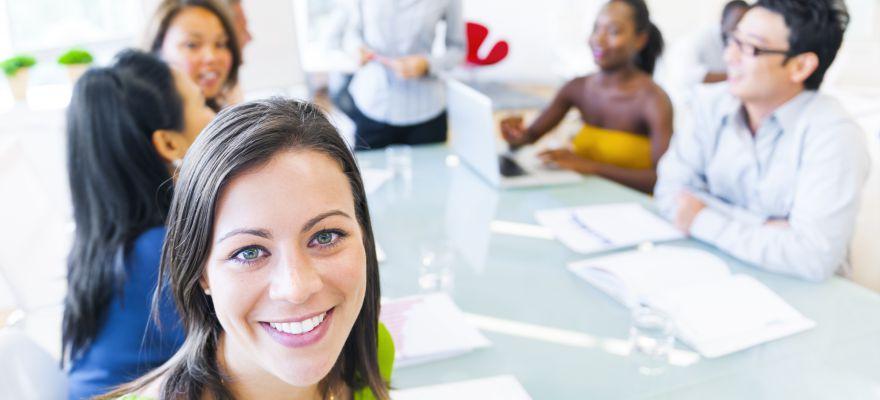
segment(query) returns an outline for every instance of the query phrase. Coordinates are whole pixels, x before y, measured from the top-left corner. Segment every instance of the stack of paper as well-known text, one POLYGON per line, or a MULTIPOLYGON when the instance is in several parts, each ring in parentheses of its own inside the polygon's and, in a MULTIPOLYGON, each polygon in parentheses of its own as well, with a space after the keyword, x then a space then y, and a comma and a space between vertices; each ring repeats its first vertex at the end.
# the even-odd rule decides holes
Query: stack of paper
POLYGON ((575 274, 629 307, 646 304, 666 312, 674 321, 678 338, 708 358, 718 357, 813 328, 816 323, 805 317, 760 282, 746 275, 732 275, 724 261, 713 255, 700 250, 669 246, 663 246, 647 251, 631 251, 573 263, 568 267, 575 274))
POLYGON ((500 376, 453 383, 428 386, 410 389, 391 391, 392 400, 446 400, 450 399, 463 400, 530 400, 531 398, 515 377, 508 375, 500 376))
POLYGON ((449 296, 442 293, 435 294, 412 296, 382 303, 380 319, 389 330, 395 345, 395 367, 404 367, 459 355, 492 344, 481 333, 468 322, 449 296))
POLYGON ((552 231, 554 236, 573 251, 586 254, 616 249, 648 242, 657 242, 681 239, 685 236, 668 222, 636 203, 611 204, 546 210, 537 211, 535 215, 537 221, 552 231))

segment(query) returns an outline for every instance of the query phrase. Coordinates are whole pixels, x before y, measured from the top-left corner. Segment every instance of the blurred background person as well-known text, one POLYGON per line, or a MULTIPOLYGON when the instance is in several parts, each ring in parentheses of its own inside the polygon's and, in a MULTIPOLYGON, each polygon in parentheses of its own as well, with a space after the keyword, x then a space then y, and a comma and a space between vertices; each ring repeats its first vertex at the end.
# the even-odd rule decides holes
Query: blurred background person
POLYGON ((696 88, 702 84, 722 82, 727 79, 727 66, 724 59, 725 40, 733 31, 741 18, 749 8, 749 4, 742 0, 732 0, 725 4, 722 11, 720 24, 715 24, 703 28, 674 44, 666 54, 659 66, 656 79, 668 92, 672 98, 679 115, 690 114, 690 101, 696 88))
POLYGON ((225 93, 234 92, 238 81, 238 72, 242 62, 241 47, 231 13, 226 4, 213 0, 163 0, 153 17, 152 30, 148 42, 150 51, 158 55, 171 65, 187 73, 200 88, 208 104, 215 112, 230 104, 240 96, 224 96, 225 93))
POLYGON ((161 248, 165 234, 164 222, 171 202, 173 172, 192 142, 215 114, 206 106, 199 89, 186 74, 172 70, 155 56, 138 51, 122 51, 111 66, 89 70, 77 83, 67 114, 68 172, 76 228, 73 246, 68 258, 67 287, 63 316, 62 349, 64 362, 68 367, 70 399, 90 398, 164 363, 184 341, 176 310, 165 292, 158 302, 158 317, 161 329, 150 319, 151 301, 157 285, 161 248))
POLYGON ((542 155, 545 161, 566 169, 585 174, 595 174, 647 193, 651 192, 656 181, 656 164, 667 148, 672 134, 673 109, 668 95, 651 79, 655 64, 663 49, 663 40, 660 31, 651 21, 647 6, 643 0, 612 0, 604 6, 597 17, 589 42, 599 72, 571 80, 561 88, 552 102, 527 129, 521 117, 515 116, 504 119, 501 123, 502 134, 512 147, 533 143, 558 125, 571 107, 577 107, 585 126, 572 140, 572 148, 545 151, 542 155))
POLYGON ((361 67, 355 72, 348 89, 354 104, 350 114, 356 126, 356 149, 380 148, 396 143, 413 144, 445 142, 447 131, 445 92, 444 85, 439 76, 461 63, 464 59, 466 48, 465 28, 462 13, 461 0, 410 0, 405 8, 392 0, 352 0, 349 4, 350 31, 346 36, 349 50, 359 54, 361 67), (440 55, 432 55, 437 27, 441 22, 446 22, 445 51, 440 55))

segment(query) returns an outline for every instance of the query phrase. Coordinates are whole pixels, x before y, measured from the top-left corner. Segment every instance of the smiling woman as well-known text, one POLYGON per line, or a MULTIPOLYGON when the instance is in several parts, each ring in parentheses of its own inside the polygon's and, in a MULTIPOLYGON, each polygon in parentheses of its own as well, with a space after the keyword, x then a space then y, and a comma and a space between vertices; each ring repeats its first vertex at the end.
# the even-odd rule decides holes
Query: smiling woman
POLYGON ((387 399, 393 350, 389 333, 379 323, 379 277, 373 237, 363 184, 355 160, 336 130, 318 109, 307 103, 290 100, 274 99, 248 103, 223 111, 193 145, 180 171, 169 217, 167 237, 163 251, 162 273, 167 277, 188 335, 182 348, 167 364, 137 381, 107 396, 135 395, 162 399, 209 398, 387 399))
POLYGON ((150 51, 158 55, 173 66, 187 73, 200 87, 208 105, 216 111, 229 104, 225 99, 227 93, 235 87, 238 77, 238 71, 242 62, 241 49, 227 4, 212 0, 163 0, 155 13, 148 44, 150 51))

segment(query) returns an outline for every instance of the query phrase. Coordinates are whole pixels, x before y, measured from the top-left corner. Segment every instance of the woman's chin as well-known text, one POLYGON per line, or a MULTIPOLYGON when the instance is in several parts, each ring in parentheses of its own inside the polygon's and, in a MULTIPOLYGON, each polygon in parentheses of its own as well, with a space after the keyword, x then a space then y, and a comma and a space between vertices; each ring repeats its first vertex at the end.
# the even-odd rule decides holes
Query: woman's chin
POLYGON ((200 88, 205 99, 209 100, 214 99, 220 95, 222 87, 218 86, 212 86, 208 87, 202 86, 200 88))
POLYGON ((328 365, 319 364, 317 365, 299 365, 283 368, 275 375, 280 379, 291 386, 300 387, 308 387, 317 384, 329 374, 333 366, 333 362, 328 365))

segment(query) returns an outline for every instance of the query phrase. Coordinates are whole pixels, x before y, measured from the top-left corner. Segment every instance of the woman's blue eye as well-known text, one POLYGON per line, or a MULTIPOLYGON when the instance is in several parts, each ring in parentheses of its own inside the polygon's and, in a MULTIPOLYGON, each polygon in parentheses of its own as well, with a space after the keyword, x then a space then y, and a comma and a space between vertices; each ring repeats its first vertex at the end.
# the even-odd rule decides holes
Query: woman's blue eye
POLYGON ((263 249, 256 247, 249 247, 236 252, 232 257, 235 261, 243 263, 251 263, 266 255, 263 249))
POLYGON ((323 233, 319 233, 316 237, 316 240, 318 244, 325 245, 329 244, 333 241, 334 237, 334 234, 327 232, 321 232, 323 233))
POLYGON ((339 242, 340 238, 346 237, 344 233, 339 231, 321 231, 314 235, 312 239, 309 244, 309 247, 317 246, 319 247, 326 248, 334 246, 339 242))

